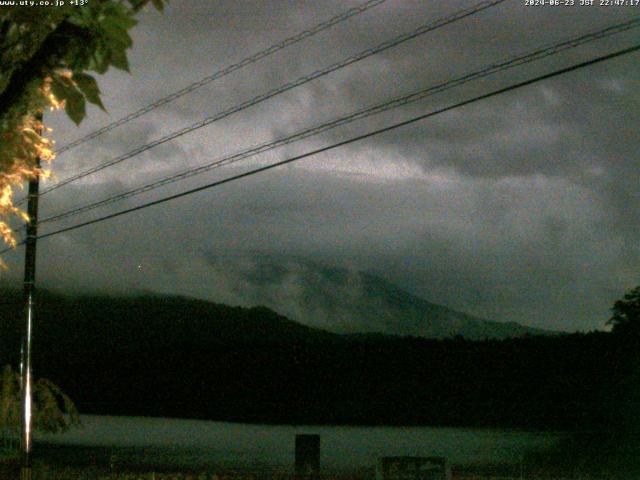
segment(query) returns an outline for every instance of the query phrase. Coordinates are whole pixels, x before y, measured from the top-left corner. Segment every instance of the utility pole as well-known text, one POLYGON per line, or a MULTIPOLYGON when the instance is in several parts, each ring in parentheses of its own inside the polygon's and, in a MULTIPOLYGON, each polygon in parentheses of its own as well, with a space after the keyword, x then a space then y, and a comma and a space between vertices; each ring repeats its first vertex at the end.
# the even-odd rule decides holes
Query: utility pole
MULTIPOLYGON (((39 185, 39 175, 37 174, 29 181, 27 213, 29 217, 26 227, 24 283, 24 319, 20 365, 21 385, 21 471, 20 476, 21 480, 31 480, 32 418, 32 387, 33 383, 32 376, 31 355, 32 331, 35 311, 35 278, 39 185)), ((42 123, 43 117, 41 112, 36 115, 36 122, 42 123)), ((40 169, 40 158, 36 156, 36 167, 40 169)), ((37 130, 37 134, 42 134, 41 124, 37 130)))

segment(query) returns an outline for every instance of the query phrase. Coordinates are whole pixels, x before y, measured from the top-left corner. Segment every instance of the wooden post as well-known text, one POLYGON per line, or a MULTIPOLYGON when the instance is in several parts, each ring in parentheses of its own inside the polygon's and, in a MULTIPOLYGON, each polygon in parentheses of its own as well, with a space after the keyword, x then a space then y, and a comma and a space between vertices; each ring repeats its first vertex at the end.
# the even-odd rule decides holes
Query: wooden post
POLYGON ((297 434, 295 438, 295 474, 297 478, 311 479, 315 479, 319 478, 320 472, 320 435, 314 434, 297 434))
MULTIPOLYGON (((29 218, 26 228, 26 241, 24 279, 24 323, 22 341, 20 369, 21 383, 21 480, 31 480, 32 418, 32 361, 31 356, 33 323, 35 311, 35 287, 36 253, 39 185, 39 176, 37 175, 29 182, 27 211, 29 218)), ((42 112, 36 116, 36 121, 42 122, 42 112)), ((40 168, 40 159, 36 157, 36 167, 40 168)), ((41 134, 41 127, 37 132, 41 134)))

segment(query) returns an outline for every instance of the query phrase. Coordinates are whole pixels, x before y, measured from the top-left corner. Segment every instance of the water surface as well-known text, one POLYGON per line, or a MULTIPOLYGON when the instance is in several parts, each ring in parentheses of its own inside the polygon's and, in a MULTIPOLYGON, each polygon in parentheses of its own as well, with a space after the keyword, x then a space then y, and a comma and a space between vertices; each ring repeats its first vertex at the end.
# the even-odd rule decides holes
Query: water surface
POLYGON ((82 416, 83 426, 60 435, 40 434, 36 439, 61 445, 75 445, 89 447, 101 447, 106 451, 112 450, 114 458, 125 457, 127 462, 148 463, 161 463, 178 466, 198 466, 211 465, 240 466, 265 465, 287 469, 293 464, 295 435, 301 433, 313 433, 321 435, 321 462, 325 469, 339 469, 372 467, 380 456, 407 455, 444 456, 454 464, 494 462, 517 462, 521 456, 529 452, 554 448, 564 435, 558 433, 527 432, 514 430, 417 427, 281 426, 245 424, 192 420, 134 417, 92 416, 82 416))

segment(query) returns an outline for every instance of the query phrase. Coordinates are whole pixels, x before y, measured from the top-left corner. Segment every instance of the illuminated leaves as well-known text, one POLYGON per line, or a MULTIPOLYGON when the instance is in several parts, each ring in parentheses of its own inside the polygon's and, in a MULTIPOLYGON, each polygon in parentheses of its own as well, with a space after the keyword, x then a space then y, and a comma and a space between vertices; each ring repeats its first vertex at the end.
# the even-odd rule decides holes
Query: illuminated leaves
POLYGON ((168 0, 103 0, 89 2, 80 9, 68 3, 58 8, 20 8, 0 10, 0 94, 12 99, 0 105, 0 242, 15 246, 15 237, 7 220, 14 215, 24 219, 24 213, 12 204, 13 189, 33 177, 45 172, 36 166, 36 158, 47 161, 54 157, 49 141, 37 133, 34 118, 35 112, 64 107, 69 118, 77 125, 86 117, 86 101, 104 110, 97 81, 85 72, 92 71, 103 74, 112 66, 121 70, 130 71, 126 52, 133 44, 129 31, 138 22, 134 17, 141 8, 150 3, 158 10, 162 11, 168 0), (29 75, 25 78, 25 69, 29 75))
MULTIPOLYGON (((47 173, 42 168, 38 167, 35 160, 38 156, 45 161, 49 161, 54 157, 49 140, 35 132, 41 128, 41 123, 31 117, 22 117, 22 124, 2 133, 0 137, 0 162, 7 162, 0 170, 0 240, 11 247, 16 247, 16 241, 14 233, 7 220, 11 217, 16 217, 24 221, 28 220, 26 213, 12 203, 14 187, 22 188, 22 184, 27 180, 39 176, 46 177, 47 173)), ((0 259, 0 268, 4 269, 4 265, 0 259)))

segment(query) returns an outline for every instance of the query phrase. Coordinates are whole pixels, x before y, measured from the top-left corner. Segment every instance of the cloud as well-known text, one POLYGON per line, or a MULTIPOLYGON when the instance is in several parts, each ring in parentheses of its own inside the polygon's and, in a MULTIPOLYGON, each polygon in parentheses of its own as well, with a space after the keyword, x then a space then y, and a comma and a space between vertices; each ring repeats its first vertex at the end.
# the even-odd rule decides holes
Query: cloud
MULTIPOLYGON (((538 327, 585 329, 603 326, 613 301, 638 282, 640 197, 637 189, 640 89, 636 57, 626 57, 537 84, 306 160, 297 164, 41 242, 38 274, 45 285, 63 288, 146 289, 188 293, 213 300, 248 301, 239 291, 238 277, 211 263, 211 254, 236 259, 242 272, 242 258, 260 253, 301 258, 375 273, 431 301, 495 320, 512 320, 538 327)), ((424 36, 190 134, 109 171, 43 199, 43 214, 84 203, 206 162, 252 144, 264 142, 378 102, 464 74, 492 62, 629 18, 633 9, 527 9, 519 2, 507 2, 472 18, 424 36)), ((62 144, 336 13, 357 2, 176 2, 162 15, 147 13, 136 28, 131 61, 133 76, 113 72, 99 79, 111 116, 92 111, 80 131, 57 117, 49 120, 62 144)), ((273 57, 205 87, 56 160, 58 177, 113 157, 290 80, 453 11, 468 2, 390 2, 273 57)), ((634 43, 633 31, 443 93, 426 100, 275 151, 243 166, 282 159, 634 43)), ((125 202, 129 207, 242 171, 240 166, 211 172, 125 202)), ((116 206, 81 217, 85 219, 117 210, 116 206)), ((20 267, 16 255, 11 260, 13 273, 20 267)))

